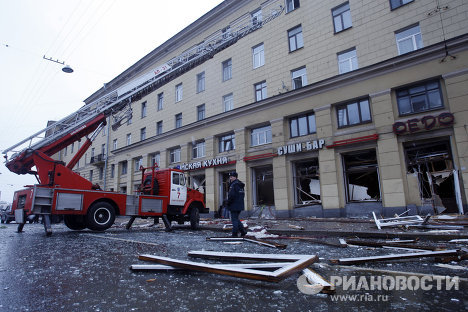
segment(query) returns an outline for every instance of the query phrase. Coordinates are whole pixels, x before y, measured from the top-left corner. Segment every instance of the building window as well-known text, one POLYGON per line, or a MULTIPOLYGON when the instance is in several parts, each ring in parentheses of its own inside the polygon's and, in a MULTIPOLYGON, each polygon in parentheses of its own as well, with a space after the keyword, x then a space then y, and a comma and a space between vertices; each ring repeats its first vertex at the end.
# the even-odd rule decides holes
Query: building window
POLYGON ((253 67, 254 69, 262 66, 265 64, 264 51, 264 45, 263 43, 259 45, 253 48, 252 47, 253 61, 253 67))
POLYGON ((423 48, 422 36, 419 25, 415 25, 400 31, 396 32, 395 35, 398 51, 399 55, 414 51, 423 48))
POLYGON ((140 130, 140 141, 142 141, 146 139, 146 127, 142 128, 140 130))
POLYGON ((272 142, 272 139, 271 126, 266 126, 260 128, 252 129, 251 134, 251 146, 257 146, 267 144, 272 142))
POLYGON ((93 170, 90 170, 89 173, 90 177, 89 180, 92 184, 93 180, 93 170))
POLYGON ((266 81, 264 81, 254 85, 255 91, 255 99, 256 101, 260 101, 267 98, 267 88, 266 81))
POLYGON ((439 82, 437 81, 432 81, 396 90, 396 94, 399 112, 402 115, 422 112, 430 110, 442 108, 443 107, 442 94, 439 82))
POLYGON ((99 169, 99 180, 103 180, 104 173, 104 169, 105 168, 101 167, 99 169))
POLYGON ((163 121, 158 121, 156 125, 156 135, 161 135, 163 132, 163 121))
POLYGON ((67 156, 67 152, 68 148, 67 145, 64 149, 64 156, 67 156))
POLYGON ((134 159, 134 171, 136 172, 140 171, 140 167, 144 166, 143 165, 143 158, 141 157, 139 157, 134 159))
POLYGON ((160 162, 160 153, 156 153, 151 156, 151 166, 159 166, 160 162))
POLYGON ((197 106, 197 120, 199 121, 205 119, 205 104, 204 104, 197 106))
POLYGON ((114 178, 115 174, 115 164, 111 164, 110 177, 110 178, 114 178))
POLYGON ((358 69, 358 62, 357 57, 356 50, 354 47, 353 49, 345 51, 345 52, 338 53, 339 74, 340 73, 341 74, 345 73, 358 69))
POLYGON ((296 117, 290 118, 290 133, 291 137, 295 137, 307 135, 311 134, 316 133, 316 124, 315 115, 314 113, 310 113, 310 114, 298 116, 296 117))
POLYGON ((147 103, 146 101, 142 103, 141 106, 141 118, 143 118, 147 116, 147 103))
POLYGON ((133 115, 131 114, 130 114, 127 119, 127 126, 132 124, 132 119, 133 115))
POLYGON ((225 135, 219 138, 219 151, 220 153, 229 151, 235 149, 235 134, 227 134, 229 135, 225 135))
POLYGON ((223 81, 226 81, 231 79, 232 77, 232 60, 231 59, 224 61, 222 64, 222 69, 223 81))
POLYGON ((312 158, 312 159, 305 161, 298 162, 294 163, 294 173, 295 195, 295 205, 303 205, 320 204, 321 200, 319 163, 317 158, 312 158))
POLYGON ((176 114, 175 117, 175 128, 178 128, 182 127, 182 113, 178 113, 180 114, 176 114))
POLYGON ((183 98, 183 86, 181 82, 180 84, 176 85, 175 90, 175 98, 176 102, 178 102, 182 100, 183 98))
POLYGON ((300 5, 299 0, 286 0, 286 13, 288 13, 300 7, 300 5))
MULTIPOLYGON (((69 152, 74 153, 74 143, 72 143, 71 146, 71 151, 69 152)), ((106 127, 102 128, 105 129, 105 128, 106 127)))
MULTIPOLYGON (((261 167, 253 168, 253 179, 254 183, 253 188, 253 199, 254 205, 259 206, 274 206, 275 203, 274 196, 275 195, 273 181, 274 181, 273 170, 273 166, 267 166, 261 167)), ((270 209, 265 209, 261 212, 268 215, 269 213, 269 217, 274 217, 270 209)))
POLYGON ((296 27, 288 31, 289 45, 289 51, 292 52, 303 47, 304 45, 303 38, 302 29, 301 25, 296 27))
POLYGON ((199 93, 205 90, 205 72, 204 72, 197 74, 197 93, 199 93))
POLYGON ((375 150, 367 150, 343 155, 343 161, 345 174, 347 202, 379 201, 380 201, 380 185, 378 173, 378 168, 376 154, 375 150))
POLYGON ((121 174, 123 175, 127 174, 127 169, 128 165, 127 161, 123 161, 122 163, 121 161, 121 174))
POLYGON ((170 163, 175 163, 180 162, 181 156, 181 149, 179 148, 175 148, 170 150, 170 163))
POLYGON ((164 95, 163 93, 159 93, 158 96, 157 101, 158 105, 157 110, 159 111, 163 109, 164 95))
POLYGON ((193 149, 193 153, 192 155, 194 159, 205 157, 205 142, 203 141, 199 141, 201 142, 196 142, 193 146, 192 151, 193 149))
POLYGON ((262 12, 260 8, 251 13, 252 24, 255 25, 256 25, 262 22, 262 12))
POLYGON ((307 68, 303 67, 302 68, 291 71, 293 89, 297 89, 307 85, 307 78, 306 69, 307 68))
POLYGON ((349 2, 347 2, 333 9, 332 10, 332 14, 335 32, 336 33, 340 32, 351 27, 352 25, 350 10, 349 2))
POLYGON ((337 111, 338 128, 346 127, 364 123, 371 122, 371 115, 369 103, 368 99, 361 99, 363 100, 354 101, 346 104, 338 105, 336 109, 337 111))
POLYGON ((224 96, 223 97, 223 102, 224 110, 225 112, 229 111, 233 109, 233 95, 232 93, 224 96))
POLYGON ((113 142, 113 150, 116 150, 118 147, 117 141, 118 143, 117 139, 114 139, 113 142))
POLYGON ((131 145, 131 134, 127 134, 126 139, 127 146, 131 145))
POLYGON ((413 0, 390 0, 391 11, 402 6, 409 3, 415 1, 413 0))
POLYGON ((106 154, 106 144, 102 144, 101 147, 101 152, 103 158, 106 154))

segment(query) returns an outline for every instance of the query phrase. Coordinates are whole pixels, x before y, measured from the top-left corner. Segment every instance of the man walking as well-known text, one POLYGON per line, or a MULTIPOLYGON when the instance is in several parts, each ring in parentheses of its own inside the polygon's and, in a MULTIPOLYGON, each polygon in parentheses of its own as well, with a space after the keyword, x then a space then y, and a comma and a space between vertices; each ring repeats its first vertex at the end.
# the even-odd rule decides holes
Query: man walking
POLYGON ((227 207, 230 212, 231 216, 232 226, 232 236, 237 238, 239 231, 242 237, 246 235, 246 231, 243 226, 239 218, 240 213, 244 210, 244 201, 245 193, 244 188, 245 184, 239 180, 237 172, 231 172, 229 175, 229 180, 230 180, 227 204, 227 207))

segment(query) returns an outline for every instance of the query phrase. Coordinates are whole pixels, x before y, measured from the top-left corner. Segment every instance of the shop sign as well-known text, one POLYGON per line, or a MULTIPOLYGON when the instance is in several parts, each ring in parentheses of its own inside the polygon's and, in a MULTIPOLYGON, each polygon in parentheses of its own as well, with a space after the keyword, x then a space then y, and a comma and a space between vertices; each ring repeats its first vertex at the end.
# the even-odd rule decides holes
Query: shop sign
POLYGON ((228 164, 230 162, 229 161, 228 157, 218 157, 220 158, 216 158, 202 161, 194 162, 187 164, 185 163, 180 166, 181 171, 182 170, 191 170, 204 168, 211 167, 228 164))
POLYGON ((313 150, 322 149, 325 143, 324 139, 320 139, 318 140, 310 141, 299 143, 292 144, 284 146, 278 147, 277 152, 278 156, 297 153, 304 151, 309 151, 313 150))
POLYGON ((405 122, 401 121, 395 122, 393 125, 393 132, 398 135, 402 134, 411 133, 417 132, 423 130, 429 131, 435 128, 450 126, 454 124, 454 115, 448 112, 444 112, 436 116, 428 115, 421 118, 413 118, 406 121, 405 122))

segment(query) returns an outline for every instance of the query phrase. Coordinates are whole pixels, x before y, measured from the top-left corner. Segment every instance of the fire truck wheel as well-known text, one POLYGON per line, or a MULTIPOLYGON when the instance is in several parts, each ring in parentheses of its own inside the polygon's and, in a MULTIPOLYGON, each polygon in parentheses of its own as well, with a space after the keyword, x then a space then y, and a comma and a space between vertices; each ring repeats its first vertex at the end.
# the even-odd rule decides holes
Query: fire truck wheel
POLYGON ((86 228, 86 221, 84 216, 78 215, 65 215, 64 218, 64 223, 69 229, 74 230, 82 230, 86 228))
POLYGON ((191 211, 190 212, 190 220, 191 228, 192 230, 196 230, 199 229, 199 224, 200 216, 199 211, 197 207, 192 207, 191 211))
POLYGON ((99 231, 103 231, 111 227, 115 220, 115 211, 112 205, 106 202, 98 202, 91 205, 92 206, 88 209, 86 221, 88 229, 99 231))

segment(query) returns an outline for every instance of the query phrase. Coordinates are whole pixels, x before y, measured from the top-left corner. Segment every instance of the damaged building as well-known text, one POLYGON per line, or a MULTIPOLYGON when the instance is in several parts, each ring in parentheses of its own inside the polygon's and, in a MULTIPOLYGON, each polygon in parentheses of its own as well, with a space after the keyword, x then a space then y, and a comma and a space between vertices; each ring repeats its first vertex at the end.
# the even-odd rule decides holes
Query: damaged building
MULTIPOLYGON (((118 120, 125 124, 116 131, 112 130, 113 117, 109 118, 109 127, 96 138, 92 147, 76 166, 75 170, 104 189, 133 194, 141 180, 140 166, 178 167, 187 172, 190 184, 204 193, 212 213, 218 210, 227 196, 229 172, 236 170, 246 186, 246 215, 257 216, 267 213, 273 217, 347 217, 370 216, 372 211, 386 217, 409 210, 410 214, 466 213, 468 198, 468 132, 467 128, 468 114, 468 3, 462 0, 412 1, 377 0, 372 1, 226 0, 169 39, 86 99, 88 106, 114 93, 124 94, 136 86, 148 84, 132 96, 127 115, 118 120)), ((69 146, 56 157, 68 162, 78 150, 77 146, 69 146)))

